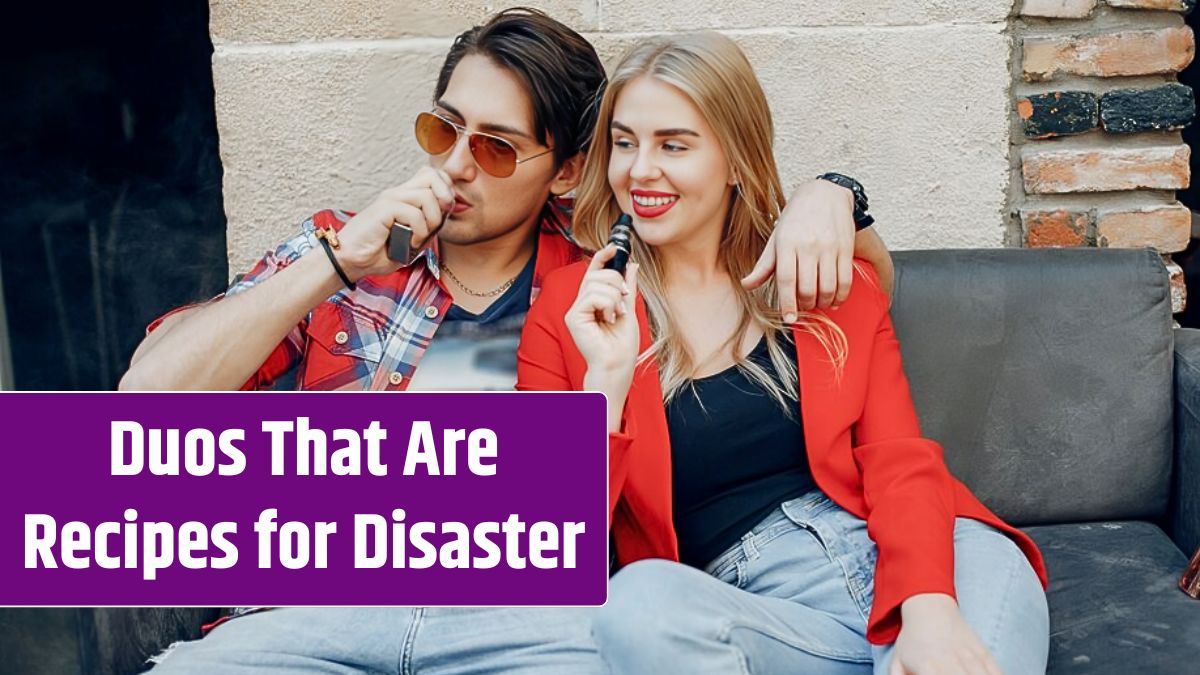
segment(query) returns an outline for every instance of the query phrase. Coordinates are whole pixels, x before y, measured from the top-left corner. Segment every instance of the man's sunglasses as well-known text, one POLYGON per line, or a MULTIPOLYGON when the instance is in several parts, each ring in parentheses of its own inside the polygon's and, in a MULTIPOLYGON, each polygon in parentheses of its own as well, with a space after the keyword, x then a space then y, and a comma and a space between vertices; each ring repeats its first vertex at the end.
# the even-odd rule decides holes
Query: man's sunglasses
POLYGON ((553 148, 522 159, 517 159, 517 152, 513 145, 502 138, 485 133, 470 131, 465 127, 431 112, 423 112, 418 114, 415 124, 415 132, 416 138, 422 149, 431 155, 439 155, 449 151, 456 145, 461 134, 466 134, 470 151, 480 169, 492 176, 501 178, 510 176, 515 172, 517 165, 552 152, 553 148))

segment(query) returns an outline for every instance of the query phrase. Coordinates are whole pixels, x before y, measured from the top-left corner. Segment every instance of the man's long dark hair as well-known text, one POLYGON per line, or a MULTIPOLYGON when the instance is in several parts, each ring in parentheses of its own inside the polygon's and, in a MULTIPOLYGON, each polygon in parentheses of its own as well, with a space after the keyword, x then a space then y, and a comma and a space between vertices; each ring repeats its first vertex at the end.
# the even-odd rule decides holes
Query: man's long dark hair
POLYGON ((535 138, 544 145, 553 144, 553 155, 556 169, 580 151, 586 151, 590 143, 598 101, 602 95, 606 79, 603 66, 592 45, 578 33, 538 10, 516 6, 499 12, 488 21, 459 35, 453 44, 439 74, 434 97, 435 103, 444 94, 455 69, 464 56, 475 54, 485 56, 517 75, 524 83, 533 105, 535 138))

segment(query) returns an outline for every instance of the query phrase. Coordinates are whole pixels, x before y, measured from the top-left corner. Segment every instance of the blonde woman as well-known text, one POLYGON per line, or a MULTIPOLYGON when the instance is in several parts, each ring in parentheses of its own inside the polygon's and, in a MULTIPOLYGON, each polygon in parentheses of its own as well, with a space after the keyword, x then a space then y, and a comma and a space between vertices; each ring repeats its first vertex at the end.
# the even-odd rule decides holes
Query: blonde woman
POLYGON ((595 390, 607 394, 610 437, 610 504, 616 553, 623 568, 611 579, 609 603, 598 613, 593 631, 605 659, 616 673, 927 673, 1018 674, 1044 672, 1049 646, 1043 560, 1032 540, 994 515, 948 473, 938 444, 921 437, 887 307, 873 270, 861 264, 848 299, 836 310, 805 312, 785 325, 770 286, 748 291, 739 284, 766 244, 783 202, 772 150, 773 127, 766 98, 746 58, 732 41, 716 34, 702 33, 645 42, 632 49, 616 69, 600 106, 594 142, 578 193, 575 232, 593 251, 604 245, 617 214, 630 213, 638 239, 626 276, 602 268, 615 250, 605 247, 592 259, 552 273, 529 315, 519 351, 518 388, 540 390, 595 390))

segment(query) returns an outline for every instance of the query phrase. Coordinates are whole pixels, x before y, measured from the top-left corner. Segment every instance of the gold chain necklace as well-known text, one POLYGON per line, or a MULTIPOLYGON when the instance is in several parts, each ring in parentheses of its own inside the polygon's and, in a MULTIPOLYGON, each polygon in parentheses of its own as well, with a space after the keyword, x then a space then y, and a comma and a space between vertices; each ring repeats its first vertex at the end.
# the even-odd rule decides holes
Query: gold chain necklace
POLYGON ((454 280, 456 284, 470 295, 477 297, 493 297, 501 294, 513 285, 520 274, 519 272, 511 278, 493 290, 485 292, 479 292, 465 285, 452 271, 448 265, 442 263, 441 268, 454 280))

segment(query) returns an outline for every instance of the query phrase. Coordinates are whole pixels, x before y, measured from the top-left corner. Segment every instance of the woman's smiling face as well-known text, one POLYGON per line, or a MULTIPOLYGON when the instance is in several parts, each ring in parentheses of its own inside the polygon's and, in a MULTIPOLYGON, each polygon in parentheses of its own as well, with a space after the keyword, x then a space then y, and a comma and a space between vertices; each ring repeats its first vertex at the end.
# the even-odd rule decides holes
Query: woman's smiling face
POLYGON ((642 76, 632 81, 621 90, 615 101, 611 126, 612 145, 608 171, 609 184, 622 210, 631 215, 639 237, 651 246, 668 245, 699 237, 712 237, 719 242, 728 207, 733 182, 727 157, 713 130, 694 103, 680 89, 649 76, 642 76))

